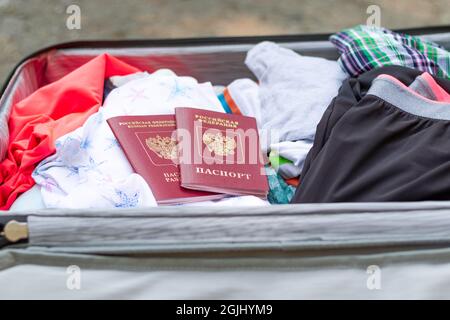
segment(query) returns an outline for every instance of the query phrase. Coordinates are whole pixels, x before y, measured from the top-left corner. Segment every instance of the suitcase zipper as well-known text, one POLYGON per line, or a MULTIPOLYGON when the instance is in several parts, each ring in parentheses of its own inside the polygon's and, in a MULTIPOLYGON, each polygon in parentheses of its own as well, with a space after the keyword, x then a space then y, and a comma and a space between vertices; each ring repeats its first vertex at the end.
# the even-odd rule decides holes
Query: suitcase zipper
POLYGON ((6 217, 2 217, 0 220, 0 249, 8 245, 19 243, 24 243, 28 242, 29 235, 29 231, 28 227, 27 218, 26 216, 10 216, 6 217))

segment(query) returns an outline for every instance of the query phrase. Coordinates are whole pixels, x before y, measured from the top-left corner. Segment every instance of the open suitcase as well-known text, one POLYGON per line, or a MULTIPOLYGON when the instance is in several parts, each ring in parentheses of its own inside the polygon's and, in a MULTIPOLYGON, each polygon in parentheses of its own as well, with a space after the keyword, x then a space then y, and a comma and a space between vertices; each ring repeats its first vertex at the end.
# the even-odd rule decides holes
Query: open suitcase
MULTIPOLYGON (((406 203, 367 203, 303 204, 248 208, 164 207, 140 209, 94 210, 52 210, 0 213, 0 299, 18 298, 81 299, 89 298, 216 299, 251 298, 255 299, 352 298, 450 298, 450 202, 410 202, 406 203), (7 230, 17 237, 7 236, 7 230)), ((2 91, 0 102, 0 113, 4 114, 14 104, 44 85, 53 82, 100 53, 106 52, 142 70, 170 68, 180 75, 187 75, 218 85, 226 85, 236 78, 253 76, 243 63, 247 51, 255 44, 264 40, 271 40, 304 54, 336 59, 339 55, 328 40, 329 35, 294 35, 290 36, 128 41, 91 41, 67 43, 44 49, 24 59, 12 72, 2 91)), ((406 33, 425 36, 450 50, 450 27, 443 27, 401 30, 406 33)))

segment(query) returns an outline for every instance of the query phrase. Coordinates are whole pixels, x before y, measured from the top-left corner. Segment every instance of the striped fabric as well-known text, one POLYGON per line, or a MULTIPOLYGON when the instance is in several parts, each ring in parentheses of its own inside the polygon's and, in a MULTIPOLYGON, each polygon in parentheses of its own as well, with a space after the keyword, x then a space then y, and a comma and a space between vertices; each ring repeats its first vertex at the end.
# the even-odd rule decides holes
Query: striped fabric
POLYGON ((242 114, 239 108, 232 98, 227 87, 224 91, 223 93, 218 95, 218 98, 222 105, 226 113, 242 115, 242 114))
POLYGON ((334 44, 341 54, 339 61, 342 68, 351 76, 357 76, 378 67, 389 65, 399 65, 417 69, 444 78, 450 78, 450 53, 442 47, 435 43, 422 38, 394 32, 388 29, 372 26, 361 25, 356 27, 344 30, 330 37, 330 41, 334 44))

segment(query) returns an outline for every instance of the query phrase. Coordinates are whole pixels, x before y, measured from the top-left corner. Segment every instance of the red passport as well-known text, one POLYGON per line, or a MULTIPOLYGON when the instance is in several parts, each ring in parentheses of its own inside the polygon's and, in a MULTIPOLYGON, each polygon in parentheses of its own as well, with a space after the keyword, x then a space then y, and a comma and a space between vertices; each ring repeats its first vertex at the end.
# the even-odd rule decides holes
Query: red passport
POLYGON ((255 118, 222 113, 200 109, 186 108, 175 108, 175 114, 176 118, 181 179, 181 186, 189 189, 230 194, 231 195, 253 195, 266 198, 268 190, 268 184, 260 148, 258 132, 255 118))
POLYGON ((158 115, 156 116, 121 116, 110 118, 107 121, 122 148, 135 171, 142 176, 149 185, 158 204, 162 205, 175 204, 210 200, 223 198, 223 195, 191 190, 185 189, 180 186, 180 177, 177 154, 176 128, 174 115, 158 115))

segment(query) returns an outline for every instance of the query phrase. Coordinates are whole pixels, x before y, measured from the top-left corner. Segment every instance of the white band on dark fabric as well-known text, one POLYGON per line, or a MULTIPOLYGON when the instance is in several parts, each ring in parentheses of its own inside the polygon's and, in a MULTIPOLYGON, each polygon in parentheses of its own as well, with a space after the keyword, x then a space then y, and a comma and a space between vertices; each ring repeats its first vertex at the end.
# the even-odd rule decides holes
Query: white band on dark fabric
POLYGON ((372 95, 380 98, 385 101, 406 112, 419 116, 439 120, 450 120, 450 104, 445 102, 434 101, 424 97, 415 92, 410 88, 409 88, 396 79, 386 75, 381 75, 374 80, 368 92, 368 95, 372 95))

